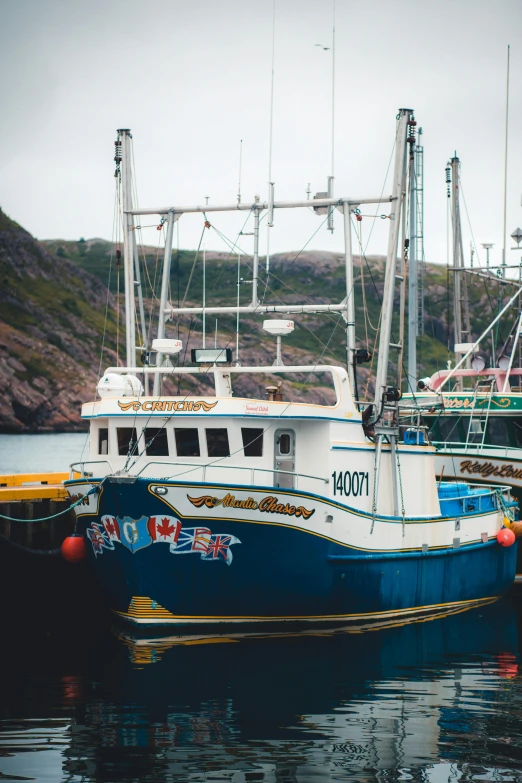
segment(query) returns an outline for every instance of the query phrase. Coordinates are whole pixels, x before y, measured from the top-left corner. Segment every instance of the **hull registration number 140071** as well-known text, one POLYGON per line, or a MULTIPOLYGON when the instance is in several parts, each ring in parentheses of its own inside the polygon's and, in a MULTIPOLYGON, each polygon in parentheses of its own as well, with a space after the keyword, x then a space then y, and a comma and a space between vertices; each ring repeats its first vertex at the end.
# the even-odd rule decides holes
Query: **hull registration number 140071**
POLYGON ((369 476, 368 472, 358 471, 352 471, 340 472, 334 471, 332 474, 333 481, 334 495, 349 496, 355 497, 364 495, 368 496, 369 492, 369 476))

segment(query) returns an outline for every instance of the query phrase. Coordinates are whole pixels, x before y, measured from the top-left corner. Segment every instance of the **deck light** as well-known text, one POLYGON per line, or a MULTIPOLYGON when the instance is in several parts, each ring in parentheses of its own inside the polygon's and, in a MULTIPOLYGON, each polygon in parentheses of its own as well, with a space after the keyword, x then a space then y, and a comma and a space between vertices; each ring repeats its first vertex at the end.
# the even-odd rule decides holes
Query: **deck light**
POLYGON ((476 355, 471 361, 471 368, 477 372, 480 372, 485 369, 486 363, 483 357, 479 355, 476 355))
POLYGON ((208 365, 220 363, 232 363, 232 351, 230 348, 218 349, 208 349, 202 348, 200 349, 191 349, 191 362, 196 363, 208 364, 208 365))

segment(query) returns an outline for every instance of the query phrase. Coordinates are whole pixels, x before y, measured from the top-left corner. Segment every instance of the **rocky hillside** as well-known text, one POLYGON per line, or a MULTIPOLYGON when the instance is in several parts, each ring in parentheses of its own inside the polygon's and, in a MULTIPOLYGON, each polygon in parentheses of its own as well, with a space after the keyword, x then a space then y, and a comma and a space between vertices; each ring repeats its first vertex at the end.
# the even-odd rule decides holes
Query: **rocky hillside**
MULTIPOLYGON (((52 255, 34 240, 30 234, 0 211, 0 431, 7 432, 63 430, 72 431, 85 428, 79 417, 80 406, 94 387, 98 373, 108 290, 97 279, 66 259, 52 255)), ((106 342, 106 359, 113 362, 115 339, 114 301, 110 295, 106 342)))
MULTIPOLYGON (((102 239, 70 241, 50 240, 36 242, 30 234, 0 211, 0 432, 72 431, 85 428, 79 417, 81 403, 93 397, 100 370, 117 363, 124 350, 124 334, 117 311, 123 307, 122 271, 118 272, 112 244, 102 239)), ((273 255, 269 279, 261 277, 259 292, 265 303, 292 302, 340 302, 345 296, 344 267, 339 254, 316 251, 273 255)), ((345 361, 345 335, 343 318, 333 313, 327 316, 292 315, 296 328, 283 342, 283 357, 287 364, 341 363, 345 361)), ((445 366, 448 359, 448 307, 451 301, 444 267, 427 265, 425 334, 418 342, 419 378, 445 366)), ((236 317, 218 317, 210 316, 206 316, 206 344, 231 347, 240 364, 271 364, 275 354, 275 340, 262 334, 262 317, 241 318, 239 358, 235 354, 236 317)), ((375 349, 384 274, 384 258, 375 256, 356 260, 356 333, 360 345, 375 349)), ((237 295, 237 257, 230 254, 206 252, 206 305, 235 303, 237 295)), ((201 304, 203 288, 202 258, 184 249, 173 255, 170 302, 201 304)), ((470 295, 474 333, 480 333, 510 291, 491 280, 475 280, 470 295)), ((160 276, 157 249, 144 247, 140 252, 146 311, 156 319, 160 276)), ((188 364, 192 347, 201 347, 203 326, 201 317, 184 317, 167 323, 167 336, 179 336, 185 344, 180 360, 188 364)), ((331 398, 320 377, 284 380, 285 398, 318 402, 331 398)), ((274 376, 258 377, 258 388, 251 378, 240 376, 235 385, 236 394, 264 394, 264 387, 274 376)), ((245 255, 241 261, 240 304, 247 304, 251 296, 251 261, 245 255)), ((210 387, 204 378, 184 375, 179 386, 170 383, 165 392, 186 392, 193 381, 201 394, 210 387)), ((372 392, 372 368, 361 367, 359 377, 361 394, 372 392)), ((510 325, 507 319, 495 335, 495 345, 501 345, 508 335, 510 325)), ((398 338, 398 306, 394 326, 394 338, 398 338)))

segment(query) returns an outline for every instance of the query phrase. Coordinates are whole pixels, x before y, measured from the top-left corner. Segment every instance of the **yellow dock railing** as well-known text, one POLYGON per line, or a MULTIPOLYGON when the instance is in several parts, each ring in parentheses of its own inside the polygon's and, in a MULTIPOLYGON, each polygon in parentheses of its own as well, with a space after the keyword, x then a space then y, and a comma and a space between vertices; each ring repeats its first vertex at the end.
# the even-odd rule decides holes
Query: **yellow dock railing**
POLYGON ((63 482, 69 478, 69 472, 49 472, 47 473, 35 473, 0 475, 0 503, 7 503, 15 501, 30 501, 43 499, 64 500, 68 498, 63 482))

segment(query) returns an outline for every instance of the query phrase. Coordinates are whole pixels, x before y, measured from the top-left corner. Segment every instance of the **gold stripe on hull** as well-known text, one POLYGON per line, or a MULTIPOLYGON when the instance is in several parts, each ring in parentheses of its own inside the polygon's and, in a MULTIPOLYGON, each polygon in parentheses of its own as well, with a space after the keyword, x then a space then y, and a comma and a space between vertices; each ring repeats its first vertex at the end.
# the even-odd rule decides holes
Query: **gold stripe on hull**
POLYGON ((158 625, 183 625, 219 624, 301 622, 305 623, 316 622, 354 622, 364 620, 386 619, 392 617, 405 617, 439 611, 442 609, 465 608, 495 600, 498 596, 490 596, 485 598, 445 603, 388 611, 350 614, 299 616, 208 616, 174 615, 148 597, 133 597, 127 612, 113 610, 115 614, 124 619, 137 624, 158 625))

